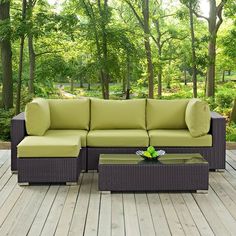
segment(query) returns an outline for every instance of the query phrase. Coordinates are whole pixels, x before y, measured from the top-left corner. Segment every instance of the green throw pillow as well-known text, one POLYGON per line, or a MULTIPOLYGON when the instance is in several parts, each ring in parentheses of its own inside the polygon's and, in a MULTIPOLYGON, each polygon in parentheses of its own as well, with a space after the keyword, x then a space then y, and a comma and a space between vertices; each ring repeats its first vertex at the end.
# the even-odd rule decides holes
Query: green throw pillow
POLYGON ((188 104, 186 109, 185 120, 190 133, 193 137, 199 137, 205 135, 209 132, 210 128, 210 122, 211 118, 209 104, 208 106, 207 102, 199 100, 200 99, 191 99, 188 104))
POLYGON ((42 98, 36 98, 31 102, 26 105, 25 114, 26 124, 26 128, 28 135, 41 136, 47 131, 50 126, 50 114, 49 105, 47 100, 42 98))

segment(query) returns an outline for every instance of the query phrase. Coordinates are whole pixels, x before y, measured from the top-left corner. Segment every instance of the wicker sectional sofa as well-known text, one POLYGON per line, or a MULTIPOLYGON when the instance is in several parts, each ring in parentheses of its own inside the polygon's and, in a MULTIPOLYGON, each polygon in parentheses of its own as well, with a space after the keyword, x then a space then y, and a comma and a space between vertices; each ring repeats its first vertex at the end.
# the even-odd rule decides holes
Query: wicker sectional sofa
MULTIPOLYGON (((209 111, 208 105, 204 102, 196 99, 162 100, 148 99, 118 100, 86 99, 87 98, 66 100, 60 99, 47 99, 38 98, 27 104, 25 113, 21 113, 12 119, 11 132, 11 171, 17 171, 20 167, 23 172, 27 163, 34 163, 38 162, 35 167, 37 170, 37 165, 42 165, 40 160, 44 161, 48 160, 49 165, 55 165, 59 159, 62 166, 68 165, 62 162, 71 158, 71 165, 78 165, 78 170, 74 175, 79 175, 81 169, 86 171, 98 168, 98 160, 100 154, 112 153, 133 153, 137 150, 143 149, 151 145, 164 150, 168 153, 201 153, 209 163, 209 169, 225 169, 225 119, 217 113, 209 111)), ((51 181, 54 182, 53 176, 51 181)))

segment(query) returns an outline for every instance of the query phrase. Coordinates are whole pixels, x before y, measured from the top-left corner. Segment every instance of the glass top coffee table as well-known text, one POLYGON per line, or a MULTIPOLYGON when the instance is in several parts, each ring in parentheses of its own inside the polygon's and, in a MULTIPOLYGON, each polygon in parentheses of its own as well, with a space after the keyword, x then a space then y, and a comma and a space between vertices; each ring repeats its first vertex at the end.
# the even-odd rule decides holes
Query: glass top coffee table
POLYGON ((199 190, 205 193, 208 189, 209 169, 208 162, 199 154, 167 154, 159 158, 158 161, 147 161, 135 154, 101 154, 99 158, 99 191, 119 191, 117 192, 125 191, 195 191, 199 190))

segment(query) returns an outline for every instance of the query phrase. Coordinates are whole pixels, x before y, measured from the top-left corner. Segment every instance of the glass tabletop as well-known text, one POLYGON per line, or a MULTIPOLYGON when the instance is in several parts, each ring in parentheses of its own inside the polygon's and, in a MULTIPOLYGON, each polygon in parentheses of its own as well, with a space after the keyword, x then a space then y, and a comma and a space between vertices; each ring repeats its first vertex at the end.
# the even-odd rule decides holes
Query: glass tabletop
POLYGON ((188 164, 208 164, 208 162, 200 155, 202 154, 166 154, 162 156, 157 160, 152 161, 148 160, 145 160, 141 157, 135 154, 101 154, 99 160, 99 164, 138 164, 143 165, 141 164, 149 165, 147 164, 154 165, 161 165, 188 164))

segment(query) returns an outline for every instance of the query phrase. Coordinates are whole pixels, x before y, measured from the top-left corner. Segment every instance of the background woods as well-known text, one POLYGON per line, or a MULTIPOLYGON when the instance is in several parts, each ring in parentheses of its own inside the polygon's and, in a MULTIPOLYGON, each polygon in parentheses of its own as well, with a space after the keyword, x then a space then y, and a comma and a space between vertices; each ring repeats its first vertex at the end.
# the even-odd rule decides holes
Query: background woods
MULTIPOLYGON (((232 0, 125 0, 22 0, 0 0, 0 102, 1 106, 0 121, 1 128, 0 139, 9 139, 9 122, 12 115, 18 113, 24 109, 24 104, 36 96, 55 97, 92 96, 118 99, 136 97, 160 98, 160 99, 200 97, 209 101, 211 107, 229 118, 236 95, 236 2, 232 0)), ((232 122, 228 127, 228 137, 232 140, 236 139, 236 128, 234 124, 235 119, 231 118, 232 122)))

